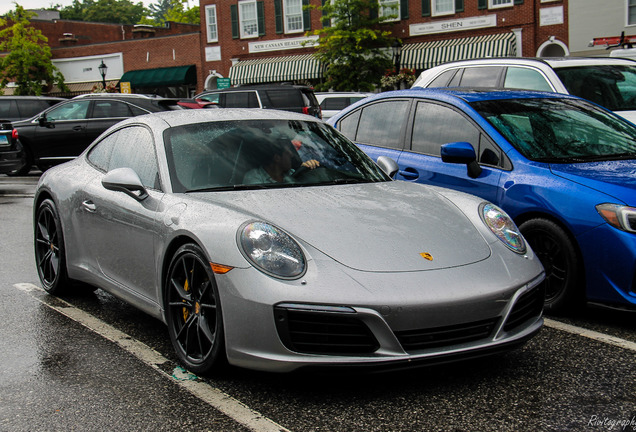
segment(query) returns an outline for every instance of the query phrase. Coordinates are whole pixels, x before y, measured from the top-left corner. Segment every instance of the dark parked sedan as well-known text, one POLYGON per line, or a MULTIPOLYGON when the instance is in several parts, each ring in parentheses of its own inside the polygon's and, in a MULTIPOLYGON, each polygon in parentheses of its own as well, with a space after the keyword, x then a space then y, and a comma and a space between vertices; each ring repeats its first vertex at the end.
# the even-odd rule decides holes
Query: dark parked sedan
POLYGON ((13 126, 24 151, 23 164, 13 173, 17 175, 25 175, 33 164, 44 170, 51 166, 75 158, 98 136, 111 126, 124 119, 148 113, 179 109, 183 109, 178 103, 178 99, 169 99, 139 95, 111 94, 90 94, 80 96, 58 104, 32 118, 14 123, 13 126))

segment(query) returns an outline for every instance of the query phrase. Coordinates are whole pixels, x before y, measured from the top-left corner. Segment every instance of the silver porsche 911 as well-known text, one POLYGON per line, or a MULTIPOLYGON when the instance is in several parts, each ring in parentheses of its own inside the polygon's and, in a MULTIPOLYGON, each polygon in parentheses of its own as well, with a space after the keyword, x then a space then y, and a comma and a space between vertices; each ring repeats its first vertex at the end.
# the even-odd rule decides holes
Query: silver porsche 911
POLYGON ((46 171, 40 179, 34 202, 35 257, 42 286, 52 294, 59 293, 76 280, 99 287, 166 323, 179 360, 194 373, 207 373, 223 362, 252 369, 283 372, 311 366, 350 366, 399 367, 482 355, 517 347, 537 333, 542 326, 543 268, 509 217, 494 205, 476 197, 449 190, 390 180, 396 162, 386 158, 374 163, 340 133, 315 118, 287 112, 227 109, 167 112, 132 118, 107 130, 77 159, 46 171))

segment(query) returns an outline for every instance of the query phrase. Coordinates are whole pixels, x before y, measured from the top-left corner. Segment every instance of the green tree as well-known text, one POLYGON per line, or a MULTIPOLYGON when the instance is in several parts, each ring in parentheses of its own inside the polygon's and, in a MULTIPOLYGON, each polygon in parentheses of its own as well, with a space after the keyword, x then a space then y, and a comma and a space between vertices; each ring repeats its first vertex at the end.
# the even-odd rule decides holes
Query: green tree
POLYGON ((164 17, 168 11, 172 8, 172 0, 159 0, 159 1, 148 6, 149 14, 149 19, 153 20, 155 24, 160 25, 166 22, 165 21, 164 17))
POLYGON ((148 12, 142 2, 134 3, 129 0, 84 0, 80 2, 79 0, 74 0, 71 6, 64 7, 60 11, 60 18, 64 19, 75 20, 90 22, 98 22, 124 24, 137 24, 148 12))
POLYGON ((143 18, 138 24, 150 24, 156 26, 162 26, 168 21, 183 23, 200 24, 200 18, 199 7, 195 6, 190 8, 186 8, 188 0, 161 0, 156 4, 152 4, 147 8, 152 14, 149 16, 143 18))
POLYGON ((17 87, 13 93, 17 95, 42 95, 44 88, 55 84, 66 92, 63 74, 51 63, 51 50, 47 43, 48 39, 38 30, 31 27, 29 19, 36 14, 27 11, 16 3, 16 9, 7 13, 0 21, 0 47, 0 51, 9 53, 0 59, 0 93, 11 82, 15 82, 17 87))
POLYGON ((391 35, 390 31, 382 29, 384 23, 377 17, 378 5, 378 0, 329 0, 323 5, 310 7, 322 11, 323 17, 323 28, 308 33, 320 36, 316 57, 327 66, 325 74, 326 81, 316 86, 317 90, 354 91, 372 91, 375 87, 380 85, 380 80, 388 69, 392 69, 393 65, 387 50, 395 40, 391 35))

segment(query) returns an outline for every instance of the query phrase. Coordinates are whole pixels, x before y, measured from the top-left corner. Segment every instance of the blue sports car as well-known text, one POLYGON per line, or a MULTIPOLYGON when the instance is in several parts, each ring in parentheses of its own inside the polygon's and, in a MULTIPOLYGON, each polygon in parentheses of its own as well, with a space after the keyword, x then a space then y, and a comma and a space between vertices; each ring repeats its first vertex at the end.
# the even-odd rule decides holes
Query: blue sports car
POLYGON ((396 179, 448 187, 477 195, 498 205, 512 217, 545 267, 546 309, 555 312, 564 311, 583 301, 621 307, 633 307, 636 303, 636 126, 620 117, 590 102, 571 96, 538 92, 435 89, 413 89, 379 94, 346 108, 328 121, 374 158, 387 155, 399 164, 396 179))

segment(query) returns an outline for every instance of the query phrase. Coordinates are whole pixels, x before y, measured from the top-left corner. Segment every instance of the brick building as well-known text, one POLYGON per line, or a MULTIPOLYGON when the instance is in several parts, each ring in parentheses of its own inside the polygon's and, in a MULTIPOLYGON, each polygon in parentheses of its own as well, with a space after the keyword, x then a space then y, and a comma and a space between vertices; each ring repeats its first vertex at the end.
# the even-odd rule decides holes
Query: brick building
MULTIPOLYGON (((403 42, 399 66, 422 70, 446 61, 484 56, 552 56, 568 54, 568 5, 566 0, 380 0, 379 16, 399 16, 385 23, 392 33, 403 42)), ((322 26, 320 10, 305 11, 302 6, 309 4, 319 6, 321 0, 201 0, 201 53, 203 68, 208 74, 204 79, 205 89, 215 88, 217 77, 230 77, 233 84, 286 81, 303 82, 315 82, 321 79, 322 69, 311 55, 315 48, 310 47, 317 42, 304 34, 308 30, 322 26)))

